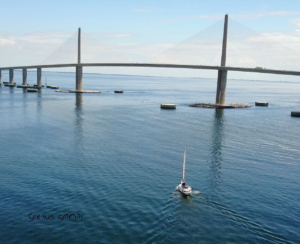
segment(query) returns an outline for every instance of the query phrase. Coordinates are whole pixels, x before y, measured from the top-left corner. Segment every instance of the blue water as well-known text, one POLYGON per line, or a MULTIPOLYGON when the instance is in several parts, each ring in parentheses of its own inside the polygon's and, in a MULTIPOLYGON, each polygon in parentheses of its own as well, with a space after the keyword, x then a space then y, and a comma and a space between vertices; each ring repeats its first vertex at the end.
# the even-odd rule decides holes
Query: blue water
MULTIPOLYGON (((300 110, 300 83, 261 81, 229 80, 227 86, 227 102, 254 105, 255 101, 269 101, 269 107, 253 107, 246 109, 215 110, 189 107, 188 104, 198 102, 214 102, 216 86, 215 79, 173 78, 84 74, 84 89, 101 90, 101 94, 67 94, 44 88, 40 93, 27 93, 19 88, 0 87, 0 107, 1 121, 0 144, 1 148, 0 159, 0 243, 300 243, 300 151, 299 147, 300 119, 291 117, 290 112, 300 110), (194 191, 192 197, 184 197, 174 188, 180 183, 184 147, 187 151, 187 179, 194 191), (177 103, 177 110, 160 110, 160 103, 177 103), (124 89, 124 94, 113 94, 114 89, 124 89), (49 220, 43 219, 41 215, 52 216, 49 220), (64 214, 75 214, 70 219, 64 214)), ((43 72, 49 85, 59 85, 61 89, 74 89, 75 74, 43 72)), ((36 79, 35 73, 29 73, 29 84, 33 84, 36 79)), ((15 71, 15 82, 20 83, 22 74, 15 71)), ((3 80, 8 80, 5 74, 3 80)))

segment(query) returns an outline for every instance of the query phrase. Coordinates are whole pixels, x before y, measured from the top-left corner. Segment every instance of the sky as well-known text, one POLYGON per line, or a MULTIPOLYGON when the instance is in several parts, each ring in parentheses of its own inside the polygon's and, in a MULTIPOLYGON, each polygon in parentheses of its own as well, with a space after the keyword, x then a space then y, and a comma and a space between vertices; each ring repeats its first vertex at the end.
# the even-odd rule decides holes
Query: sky
MULTIPOLYGON (((82 41, 90 51, 82 54, 86 62, 92 61, 93 49, 100 61, 109 60, 118 56, 130 62, 145 62, 151 58, 176 44, 181 42, 219 21, 224 19, 224 14, 229 14, 229 18, 276 41, 300 53, 300 1, 296 0, 253 0, 249 1, 237 0, 219 0, 211 1, 191 0, 183 1, 171 0, 151 1, 123 0, 99 1, 89 0, 82 1, 76 0, 66 0, 62 1, 52 0, 11 0, 1 2, 0 49, 0 66, 5 67, 9 66, 43 64, 48 61, 61 63, 71 60, 76 61, 76 33, 79 27, 83 30, 82 41), (102 52, 102 48, 93 48, 97 43, 109 48, 102 52), (66 54, 66 61, 61 57, 66 54)), ((212 78, 216 77, 216 71, 191 70, 108 68, 85 68, 88 72, 149 75, 207 77, 212 78)), ((286 76, 229 72, 229 78, 285 80, 297 80, 297 77, 286 76)), ((60 71, 73 71, 68 68, 60 71)))

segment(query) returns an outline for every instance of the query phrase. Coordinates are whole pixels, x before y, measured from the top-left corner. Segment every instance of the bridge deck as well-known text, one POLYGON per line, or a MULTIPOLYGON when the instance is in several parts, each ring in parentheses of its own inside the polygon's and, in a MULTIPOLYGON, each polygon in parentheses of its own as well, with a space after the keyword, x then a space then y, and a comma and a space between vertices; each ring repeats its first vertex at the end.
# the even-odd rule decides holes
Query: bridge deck
POLYGON ((160 68, 170 68, 195 69, 218 70, 226 70, 244 72, 248 72, 263 73, 272 74, 291 75, 300 76, 300 71, 279 70, 267 69, 248 68, 234 67, 228 67, 200 65, 188 65, 166 64, 162 64, 140 63, 83 63, 79 64, 75 63, 68 64, 63 64, 41 65, 24 66, 4 67, 0 67, 0 70, 17 69, 25 69, 48 68, 55 68, 74 67, 78 66, 87 67, 137 67, 160 68))

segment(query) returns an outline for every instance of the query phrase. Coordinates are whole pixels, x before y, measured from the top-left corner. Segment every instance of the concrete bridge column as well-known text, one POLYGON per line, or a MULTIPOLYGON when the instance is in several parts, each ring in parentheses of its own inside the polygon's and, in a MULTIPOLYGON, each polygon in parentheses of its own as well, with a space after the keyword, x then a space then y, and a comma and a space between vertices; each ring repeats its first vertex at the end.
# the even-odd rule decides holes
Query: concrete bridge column
POLYGON ((13 69, 9 69, 9 83, 12 84, 14 83, 14 70, 13 69))
POLYGON ((83 67, 78 65, 77 67, 76 65, 76 91, 82 91, 83 86, 82 82, 83 72, 83 67))
POLYGON ((27 85, 27 69, 23 69, 22 72, 23 76, 23 80, 22 85, 27 85))
MULTIPOLYGON (((223 105, 225 104, 226 89, 227 79, 227 70, 219 70, 218 73, 217 89, 216 98, 216 104, 223 105)), ((226 66, 226 58, 227 42, 228 22, 228 15, 225 15, 224 27, 223 38, 222 53, 221 62, 221 66, 224 67, 226 66)))
POLYGON ((82 91, 83 87, 82 81, 83 75, 83 67, 79 64, 81 64, 81 28, 79 28, 78 31, 78 65, 76 67, 76 91, 82 91))
POLYGON ((0 70, 0 87, 2 84, 2 70, 0 70))
POLYGON ((42 88, 42 72, 41 68, 37 68, 37 86, 38 88, 42 88))
POLYGON ((217 89, 216 98, 216 104, 220 104, 221 105, 225 104, 226 91, 227 77, 227 70, 219 70, 218 73, 217 89))

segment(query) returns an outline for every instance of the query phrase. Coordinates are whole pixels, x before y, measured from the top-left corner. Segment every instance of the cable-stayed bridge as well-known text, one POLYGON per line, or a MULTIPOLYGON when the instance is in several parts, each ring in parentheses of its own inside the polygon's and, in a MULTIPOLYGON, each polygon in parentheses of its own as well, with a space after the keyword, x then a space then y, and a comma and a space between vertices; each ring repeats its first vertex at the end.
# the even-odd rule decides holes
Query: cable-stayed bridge
POLYGON ((279 43, 232 20, 229 21, 227 14, 224 21, 220 21, 202 31, 188 39, 161 53, 152 57, 151 59, 145 62, 134 62, 129 58, 125 59, 105 46, 94 45, 94 40, 85 45, 81 44, 81 29, 73 36, 42 63, 38 65, 31 65, 4 67, 0 67, 0 83, 1 81, 1 70, 9 70, 9 83, 14 84, 14 69, 23 69, 23 85, 27 85, 27 69, 37 69, 37 86, 42 87, 42 69, 49 68, 76 67, 76 92, 83 92, 83 67, 138 67, 159 68, 192 69, 218 70, 217 92, 216 97, 216 104, 225 104, 225 100, 227 77, 228 71, 250 72, 300 76, 300 54, 289 48, 279 43), (58 57, 61 61, 56 61, 58 57), (83 57, 85 62, 81 62, 83 57))

